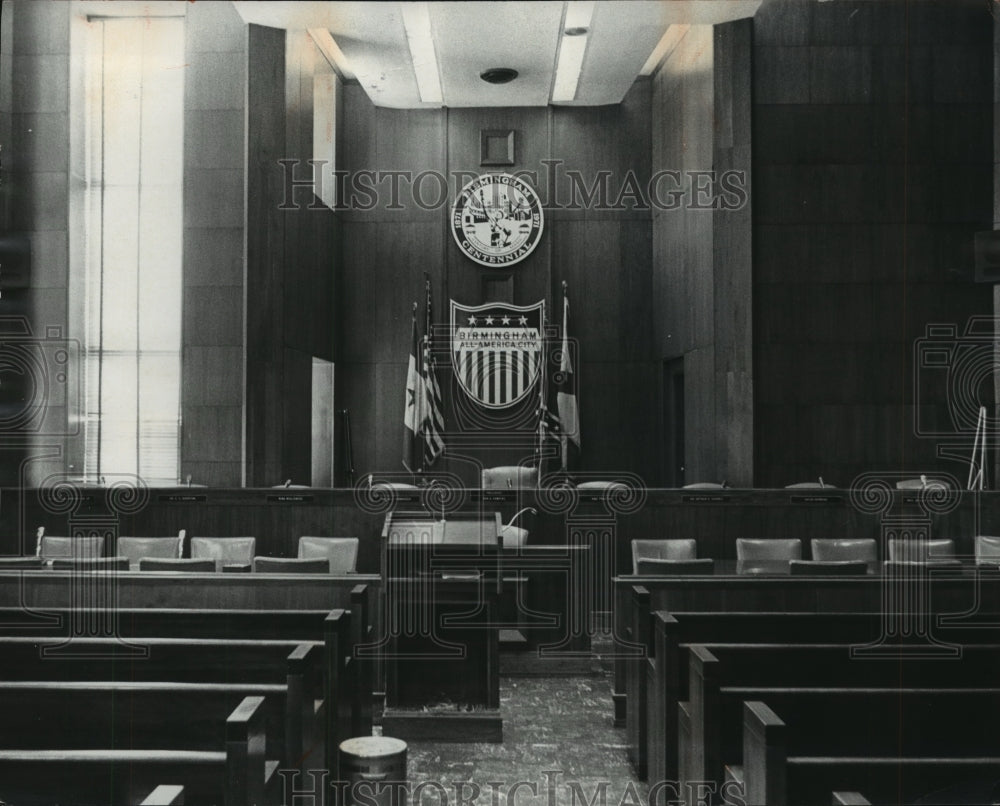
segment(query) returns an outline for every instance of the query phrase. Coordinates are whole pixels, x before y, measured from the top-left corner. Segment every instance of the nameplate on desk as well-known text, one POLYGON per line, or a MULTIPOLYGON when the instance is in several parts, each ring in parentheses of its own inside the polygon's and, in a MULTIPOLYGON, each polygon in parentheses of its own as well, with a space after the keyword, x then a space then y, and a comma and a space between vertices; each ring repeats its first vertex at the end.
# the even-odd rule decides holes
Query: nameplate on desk
POLYGON ((292 494, 269 494, 267 497, 267 503, 311 503, 314 499, 314 495, 292 494))
POLYGON ((697 494, 693 495, 685 495, 681 498, 684 503, 726 503, 733 500, 731 497, 719 494, 697 494))
POLYGON ((503 503, 514 500, 516 491, 512 490, 507 491, 503 490, 492 490, 488 491, 482 491, 478 496, 474 494, 473 498, 480 498, 483 503, 503 503))
POLYGON ((162 494, 158 496, 158 501, 162 503, 203 503, 207 501, 207 494, 192 494, 162 494))
POLYGON ((803 495, 792 495, 790 499, 792 503, 805 504, 822 504, 843 503, 845 499, 842 495, 803 495))

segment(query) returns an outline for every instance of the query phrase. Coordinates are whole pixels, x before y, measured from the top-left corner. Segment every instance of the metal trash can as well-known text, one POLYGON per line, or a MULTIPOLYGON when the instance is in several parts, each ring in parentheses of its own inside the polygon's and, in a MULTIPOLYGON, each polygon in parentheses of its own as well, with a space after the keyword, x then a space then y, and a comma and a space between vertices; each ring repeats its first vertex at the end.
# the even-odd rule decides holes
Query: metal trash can
POLYGON ((339 744, 339 760, 340 778, 345 788, 342 806, 355 806, 360 803, 371 804, 373 800, 382 806, 407 806, 408 800, 405 785, 407 778, 407 744, 399 739, 382 736, 363 736, 345 740, 339 744))

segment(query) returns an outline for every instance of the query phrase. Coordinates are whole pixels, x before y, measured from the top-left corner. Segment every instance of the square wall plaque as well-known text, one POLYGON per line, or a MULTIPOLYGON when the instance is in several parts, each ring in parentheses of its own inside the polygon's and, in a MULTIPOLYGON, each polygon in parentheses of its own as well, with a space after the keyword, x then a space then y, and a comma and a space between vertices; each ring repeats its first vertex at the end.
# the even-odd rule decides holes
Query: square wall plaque
POLYGON ((515 130, 481 130, 481 166, 509 166, 514 164, 515 150, 515 130))

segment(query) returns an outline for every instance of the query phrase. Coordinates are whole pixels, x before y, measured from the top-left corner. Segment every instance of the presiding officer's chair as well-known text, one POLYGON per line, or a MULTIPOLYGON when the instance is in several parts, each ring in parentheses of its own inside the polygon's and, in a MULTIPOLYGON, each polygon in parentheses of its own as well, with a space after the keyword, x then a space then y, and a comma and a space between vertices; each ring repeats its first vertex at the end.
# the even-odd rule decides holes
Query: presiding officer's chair
POLYGON ((122 536, 117 539, 117 555, 127 557, 132 567, 137 567, 141 559, 148 558, 182 558, 185 535, 185 530, 181 529, 177 537, 144 537, 122 536))
POLYGON ((737 538, 736 543, 737 560, 754 562, 761 561, 783 561, 800 560, 802 556, 802 543, 800 539, 759 539, 737 538))
POLYGON ((221 571, 227 568, 234 570, 250 570, 255 554, 256 537, 240 536, 242 537, 192 537, 190 544, 191 559, 213 559, 216 564, 216 570, 221 571))
POLYGON ((977 564, 1000 564, 1000 537, 981 535, 975 537, 975 556, 977 564))
POLYGON ((38 540, 38 556, 44 560, 59 558, 90 559, 102 557, 104 552, 104 536, 74 537, 52 536, 43 535, 41 528, 38 540))
POLYGON ((303 536, 298 539, 298 559, 324 559, 328 561, 328 567, 327 572, 333 574, 346 574, 355 572, 359 545, 359 539, 355 537, 327 537, 303 536))
POLYGON ((873 563, 877 561, 877 545, 875 539, 866 539, 841 538, 839 539, 811 539, 811 546, 812 560, 821 562, 858 561, 873 563))
POLYGON ((631 541, 633 568, 633 574, 646 574, 651 573, 650 561, 688 561, 697 559, 696 539, 636 539, 631 541))
POLYGON ((955 541, 950 539, 931 539, 922 541, 899 539, 889 539, 888 544, 889 562, 907 562, 930 563, 937 561, 950 562, 955 560, 955 541))

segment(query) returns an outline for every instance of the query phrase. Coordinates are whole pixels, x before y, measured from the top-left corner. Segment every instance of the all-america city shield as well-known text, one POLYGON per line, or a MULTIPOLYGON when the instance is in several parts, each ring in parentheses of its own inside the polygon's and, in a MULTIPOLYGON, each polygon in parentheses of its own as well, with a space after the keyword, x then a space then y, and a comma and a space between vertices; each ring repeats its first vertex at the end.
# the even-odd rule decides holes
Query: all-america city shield
POLYGON ((545 300, 529 306, 517 306, 504 303, 490 303, 473 307, 462 305, 451 299, 451 319, 452 361, 455 375, 463 391, 484 407, 498 409, 511 406, 523 400, 532 390, 539 379, 543 340, 545 300))

